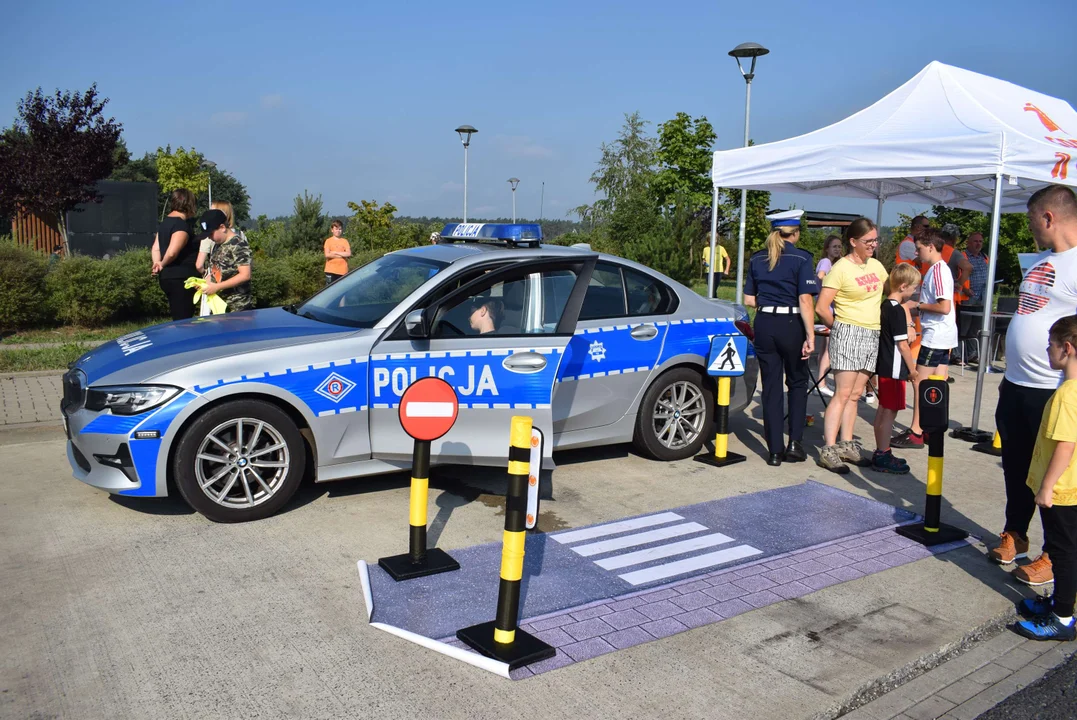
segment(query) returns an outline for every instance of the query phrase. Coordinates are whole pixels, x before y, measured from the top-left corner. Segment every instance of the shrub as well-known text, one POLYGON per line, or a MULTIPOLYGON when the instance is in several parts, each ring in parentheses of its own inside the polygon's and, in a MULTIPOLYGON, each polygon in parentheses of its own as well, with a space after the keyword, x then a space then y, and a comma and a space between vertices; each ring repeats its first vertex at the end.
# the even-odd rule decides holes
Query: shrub
MULTIPOLYGON (((323 252, 309 251, 297 251, 288 256, 286 262, 289 270, 287 302, 294 303, 302 301, 308 298, 324 287, 324 268, 325 260, 323 252)), ((259 270, 257 265, 252 268, 252 273, 256 274, 259 270)))
POLYGON ((112 262, 81 256, 74 256, 60 262, 45 278, 49 297, 48 303, 57 318, 64 322, 89 327, 101 326, 134 304, 136 292, 125 280, 122 267, 112 262))
POLYGON ((9 239, 0 238, 0 330, 16 330, 32 326, 47 320, 45 279, 47 271, 47 260, 39 254, 17 245, 9 239))
POLYGON ((156 277, 150 273, 151 255, 149 249, 133 249, 120 253, 108 262, 121 280, 132 292, 132 300, 129 306, 122 308, 118 315, 127 318, 151 318, 164 317, 170 314, 167 299, 156 277))
POLYGON ((287 304, 289 296, 288 286, 291 273, 287 257, 282 258, 259 258, 254 260, 252 264, 252 291, 257 307, 261 308, 270 307, 277 307, 287 304))

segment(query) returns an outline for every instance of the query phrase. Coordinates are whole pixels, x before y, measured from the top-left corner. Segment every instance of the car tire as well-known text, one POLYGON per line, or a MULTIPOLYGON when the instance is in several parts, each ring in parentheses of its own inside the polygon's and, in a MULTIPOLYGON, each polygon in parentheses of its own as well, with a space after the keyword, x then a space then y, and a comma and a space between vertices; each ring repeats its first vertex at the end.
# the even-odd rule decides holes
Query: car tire
POLYGON ((712 383, 699 371, 684 366, 667 371, 659 376, 647 389, 640 404, 633 444, 640 453, 657 460, 671 461, 684 459, 698 454, 712 427, 715 401, 712 383), (670 414, 676 425, 661 433, 670 414))
POLYGON ((214 522, 229 523, 258 520, 275 514, 291 499, 301 483, 306 466, 306 448, 296 424, 284 411, 270 403, 258 400, 238 400, 215 406, 200 416, 182 433, 173 457, 172 470, 175 485, 186 502, 194 509, 214 522))

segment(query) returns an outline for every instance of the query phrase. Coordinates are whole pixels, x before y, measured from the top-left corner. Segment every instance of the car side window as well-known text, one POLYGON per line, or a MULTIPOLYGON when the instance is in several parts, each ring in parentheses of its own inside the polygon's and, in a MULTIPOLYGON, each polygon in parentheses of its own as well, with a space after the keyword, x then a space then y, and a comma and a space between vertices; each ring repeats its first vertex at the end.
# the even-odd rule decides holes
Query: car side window
POLYGON ((581 309, 580 320, 593 320, 627 316, 625 291, 620 267, 614 264, 606 262, 598 262, 592 274, 581 309))
POLYGON ((473 291, 444 308, 432 332, 433 338, 472 337, 485 334, 500 335, 522 335, 545 334, 555 332, 577 278, 572 270, 551 270, 538 273, 528 273, 517 276, 504 276, 488 285, 480 285, 473 291), (543 301, 538 303, 535 294, 539 282, 543 288, 543 301))
POLYGON ((629 316, 640 316, 664 314, 668 314, 674 311, 677 305, 677 297, 670 288, 656 279, 643 273, 627 268, 622 268, 623 272, 627 299, 629 316))

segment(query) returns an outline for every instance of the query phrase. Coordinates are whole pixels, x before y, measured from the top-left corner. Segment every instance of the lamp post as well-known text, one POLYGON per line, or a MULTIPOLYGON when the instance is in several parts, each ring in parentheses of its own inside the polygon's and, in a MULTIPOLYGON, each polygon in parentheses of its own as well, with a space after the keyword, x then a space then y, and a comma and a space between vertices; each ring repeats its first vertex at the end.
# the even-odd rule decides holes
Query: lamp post
POLYGON ((467 223, 467 182, 468 160, 468 152, 471 136, 479 131, 470 125, 461 125, 455 130, 458 134, 464 147, 465 161, 464 165, 463 222, 467 223))
MULTIPOLYGON (((749 128, 751 85, 755 75, 756 61, 758 57, 768 54, 769 50, 757 43, 741 43, 727 54, 736 60, 739 69, 746 82, 746 96, 744 130, 744 147, 749 146, 749 128), (751 64, 747 73, 740 62, 742 58, 751 58, 751 64)), ((741 193, 736 290, 736 303, 743 303, 743 273, 745 245, 746 217, 746 189, 742 189, 741 193)))
POLYGON ((520 181, 517 177, 512 177, 507 181, 510 185, 512 192, 512 220, 515 225, 516 222, 516 214, 515 191, 520 181))
POLYGON ((211 172, 217 166, 215 162, 206 160, 203 160, 201 164, 202 168, 208 171, 208 203, 207 208, 212 205, 212 176, 211 172))

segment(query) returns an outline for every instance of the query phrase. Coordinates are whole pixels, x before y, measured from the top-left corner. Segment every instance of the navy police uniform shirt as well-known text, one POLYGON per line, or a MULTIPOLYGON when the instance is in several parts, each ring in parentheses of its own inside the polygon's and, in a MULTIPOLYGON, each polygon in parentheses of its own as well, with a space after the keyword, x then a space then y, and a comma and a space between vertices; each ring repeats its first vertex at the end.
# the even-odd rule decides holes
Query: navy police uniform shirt
POLYGON ((813 268, 814 258, 806 251, 799 249, 792 243, 786 241, 784 251, 772 271, 769 267, 769 257, 766 249, 757 252, 750 257, 744 290, 745 295, 755 295, 757 307, 773 306, 794 308, 799 307, 799 296, 803 294, 817 295, 819 291, 819 284, 813 268))

